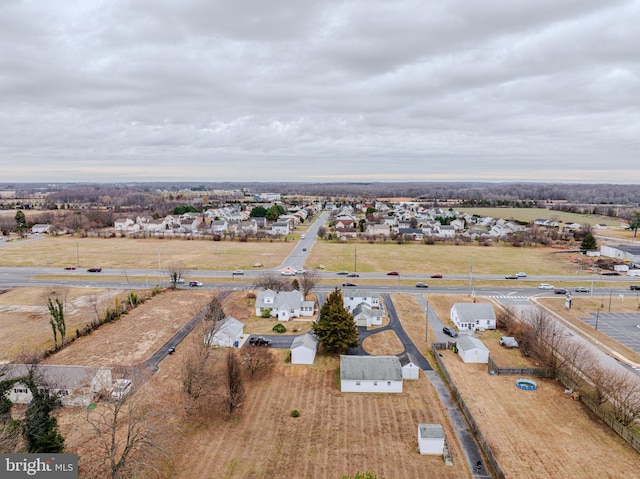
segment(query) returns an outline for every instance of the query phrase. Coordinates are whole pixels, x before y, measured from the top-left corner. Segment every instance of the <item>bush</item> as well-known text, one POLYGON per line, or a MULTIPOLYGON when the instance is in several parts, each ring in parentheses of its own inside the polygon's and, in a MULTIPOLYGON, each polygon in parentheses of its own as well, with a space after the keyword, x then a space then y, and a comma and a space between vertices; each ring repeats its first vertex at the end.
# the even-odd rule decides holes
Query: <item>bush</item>
POLYGON ((298 417, 300 416, 300 412, 296 409, 293 409, 291 412, 291 417, 298 417))
POLYGON ((270 318, 271 316, 271 309, 269 308, 262 308, 261 311, 261 317, 264 318, 270 318))
POLYGON ((273 332, 279 333, 281 334, 286 332, 287 330, 285 326, 280 323, 277 323, 272 329, 273 332))

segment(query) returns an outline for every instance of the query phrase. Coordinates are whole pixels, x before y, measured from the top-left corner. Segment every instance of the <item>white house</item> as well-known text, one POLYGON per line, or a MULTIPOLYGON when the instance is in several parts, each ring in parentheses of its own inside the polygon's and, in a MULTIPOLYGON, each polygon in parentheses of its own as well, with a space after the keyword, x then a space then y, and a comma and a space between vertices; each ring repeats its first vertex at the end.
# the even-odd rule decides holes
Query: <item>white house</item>
POLYGON ((401 365, 397 356, 355 356, 341 355, 340 360, 340 368, 341 392, 375 392, 398 393, 402 393, 403 382, 401 365))
MULTIPOLYGON (((3 379, 13 379, 26 377, 32 370, 41 390, 48 390, 52 395, 57 395, 63 405, 68 406, 87 406, 96 400, 96 396, 102 391, 108 391, 112 385, 111 368, 99 367, 44 365, 18 364, 8 364, 1 367, 4 374, 3 379)), ((15 404, 28 404, 32 401, 33 397, 27 386, 20 382, 16 382, 8 392, 7 398, 15 404)))
POLYGON ((303 316, 307 317, 313 316, 315 304, 314 301, 305 301, 301 292, 297 291, 283 292, 276 292, 272 290, 261 290, 257 296, 255 306, 257 316, 261 316, 264 309, 270 310, 270 317, 276 317, 281 321, 286 321, 303 316))
POLYGON ((418 364, 417 359, 411 353, 405 352, 398 356, 401 365, 402 371, 402 375, 403 379, 411 380, 415 380, 419 378, 419 374, 420 368, 418 364))
POLYGON ((318 348, 319 342, 315 336, 310 333, 305 333, 307 334, 300 335, 294 338, 291 347, 291 364, 313 364, 318 348))
POLYGON ((31 229, 31 232, 35 234, 46 234, 50 233, 51 225, 49 224, 34 224, 31 229))
POLYGON ((244 334, 244 324, 231 316, 228 316, 217 323, 212 331, 206 334, 204 338, 205 344, 212 346, 231 347, 237 347, 239 344, 244 334))
POLYGON ((450 314, 450 318, 460 331, 491 330, 496 330, 496 317, 492 305, 487 303, 456 303, 451 307, 450 314))
POLYGON ((274 235, 285 235, 289 234, 290 230, 290 223, 288 222, 274 222, 271 227, 271 234, 274 235))
POLYGON ((484 364, 488 363, 489 350, 483 342, 477 338, 470 336, 462 336, 457 341, 456 345, 458 352, 458 354, 465 363, 482 363, 484 364))
POLYGON ((445 441, 445 437, 444 430, 441 424, 418 424, 418 438, 419 450, 421 455, 441 455, 444 453, 445 441))
POLYGON ((380 302, 380 297, 378 293, 364 292, 357 290, 350 290, 346 291, 343 291, 343 306, 351 313, 359 304, 364 303, 372 309, 379 309, 381 305, 380 302))
POLYGON ((367 303, 362 302, 353 309, 352 313, 355 322, 357 326, 361 326, 368 327, 380 325, 382 324, 382 319, 383 315, 381 309, 373 309, 366 304, 367 303))

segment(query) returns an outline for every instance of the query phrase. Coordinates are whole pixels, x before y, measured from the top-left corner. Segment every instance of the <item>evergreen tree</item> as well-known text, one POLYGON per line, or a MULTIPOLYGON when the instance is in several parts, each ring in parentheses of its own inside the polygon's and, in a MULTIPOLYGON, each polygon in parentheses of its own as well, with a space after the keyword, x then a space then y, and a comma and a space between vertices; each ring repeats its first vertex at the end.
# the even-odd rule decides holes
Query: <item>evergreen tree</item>
POLYGON ((23 211, 19 210, 20 211, 17 211, 14 218, 15 220, 15 231, 19 233, 23 233, 27 228, 27 222, 26 217, 23 211))
POLYGON ((265 217, 267 213, 267 209, 265 207, 261 206, 257 206, 252 209, 250 213, 250 217, 254 218, 257 217, 265 217))
POLYGON ((586 234, 581 243, 580 250, 583 251, 592 251, 597 249, 597 245, 596 240, 592 234, 586 234))
POLYGON ((354 320, 353 315, 345 309, 343 302, 343 296, 341 291, 337 287, 327 298, 320 311, 320 316, 317 322, 313 326, 313 330, 325 350, 329 352, 346 352, 347 348, 357 347, 359 343, 358 332, 354 320))
POLYGON ((28 453, 64 453, 65 441, 58 429, 57 419, 51 415, 55 408, 56 404, 56 397, 52 397, 46 389, 40 389, 35 382, 32 373, 26 381, 33 397, 32 402, 25 412, 25 416, 22 422, 22 431, 27 447, 28 453))

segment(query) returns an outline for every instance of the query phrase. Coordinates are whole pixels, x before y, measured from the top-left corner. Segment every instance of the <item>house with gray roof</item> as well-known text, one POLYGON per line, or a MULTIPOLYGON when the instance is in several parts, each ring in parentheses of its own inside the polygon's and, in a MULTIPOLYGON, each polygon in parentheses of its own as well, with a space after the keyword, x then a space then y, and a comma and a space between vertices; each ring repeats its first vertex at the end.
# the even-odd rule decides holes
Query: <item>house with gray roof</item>
POLYGON ((216 324, 212 331, 207 333, 204 338, 205 344, 210 346, 231 347, 237 347, 240 343, 244 334, 244 324, 231 316, 229 316, 216 323, 216 324))
POLYGON ((485 344, 478 338, 471 336, 460 336, 456 342, 456 348, 461 359, 466 363, 480 363, 484 364, 488 363, 489 350, 485 344))
POLYGON ((358 290, 343 290, 343 306, 351 313, 359 304, 364 303, 372 309, 381 309, 380 297, 378 293, 369 292, 358 290))
POLYGON ((310 332, 297 336, 294 339, 291 346, 291 364, 313 364, 315 359, 319 343, 318 339, 310 332))
POLYGON ((341 392, 357 392, 402 393, 403 381, 401 364, 397 356, 358 356, 340 355, 340 376, 341 392))
POLYGON ((260 290, 257 296, 255 305, 256 315, 260 317, 265 309, 270 311, 270 316, 275 317, 280 321, 286 321, 303 316, 309 317, 314 315, 315 301, 306 301, 300 291, 276 292, 272 290, 260 290))
POLYGON ((450 318, 460 331, 491 330, 496 330, 496 316, 492 305, 487 303, 456 303, 451 307, 450 314, 450 318))
POLYGON ((354 320, 357 326, 369 327, 374 326, 381 325, 382 323, 383 312, 379 309, 374 309, 370 307, 364 302, 362 302, 355 307, 351 312, 354 318, 354 320))
POLYGON ((419 374, 420 368, 417 359, 411 353, 405 352, 398 356, 401 366, 403 379, 414 380, 419 379, 419 374))

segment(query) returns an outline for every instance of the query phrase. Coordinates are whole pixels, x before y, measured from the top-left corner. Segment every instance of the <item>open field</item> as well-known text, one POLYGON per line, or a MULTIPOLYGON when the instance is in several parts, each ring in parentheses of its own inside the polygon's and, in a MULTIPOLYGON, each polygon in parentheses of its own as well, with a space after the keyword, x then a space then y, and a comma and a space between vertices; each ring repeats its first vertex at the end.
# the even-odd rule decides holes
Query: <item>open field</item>
POLYGON ((455 209, 465 213, 504 219, 531 222, 537 219, 551 219, 565 223, 589 224, 594 227, 597 224, 605 224, 610 228, 600 232, 608 233, 609 229, 624 231, 620 226, 621 220, 616 218, 598 215, 585 215, 568 212, 557 211, 541 208, 511 208, 467 207, 461 207, 455 209))
MULTIPOLYGON (((578 402, 572 400, 565 394, 562 384, 554 380, 537 380, 538 388, 534 391, 523 391, 515 386, 515 376, 490 376, 486 364, 464 364, 458 356, 449 351, 441 351, 446 366, 507 477, 515 479, 582 478, 639 478, 638 453, 606 425, 600 421, 578 402)), ((492 341, 485 341, 492 354, 499 346, 492 341)), ((500 366, 511 366, 501 358, 500 366)))

